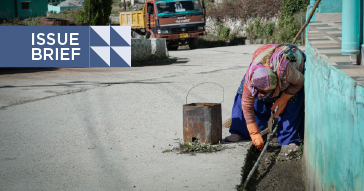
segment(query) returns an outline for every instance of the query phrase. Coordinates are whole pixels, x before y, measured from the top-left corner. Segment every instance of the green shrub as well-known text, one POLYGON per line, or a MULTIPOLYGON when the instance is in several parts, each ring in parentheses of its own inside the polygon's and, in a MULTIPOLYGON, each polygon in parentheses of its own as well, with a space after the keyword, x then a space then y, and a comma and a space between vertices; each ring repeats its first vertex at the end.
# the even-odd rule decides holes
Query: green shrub
MULTIPOLYGON (((246 30, 246 37, 251 40, 259 38, 267 38, 270 43, 291 43, 293 39, 301 27, 301 17, 304 24, 305 20, 305 12, 310 0, 258 0, 260 1, 252 0, 224 0, 223 3, 218 4, 214 4, 211 0, 207 0, 207 15, 217 19, 215 24, 217 32, 220 38, 224 40, 228 37, 231 39, 235 38, 233 34, 229 36, 229 30, 223 27, 220 21, 221 18, 228 17, 242 18, 257 17, 252 23, 246 23, 245 32, 246 30), (265 23, 261 17, 265 18, 277 15, 279 13, 277 24, 273 22, 265 23)), ((303 43, 300 37, 296 42, 298 44, 303 43)))
MULTIPOLYGON (((301 27, 301 17, 303 17, 304 18, 302 22, 303 24, 305 21, 305 17, 302 16, 305 15, 305 11, 301 11, 300 13, 296 13, 296 14, 290 17, 286 17, 284 20, 280 18, 278 24, 278 25, 283 27, 278 27, 278 28, 274 33, 272 41, 274 43, 291 43, 294 38, 300 29, 301 27)), ((300 37, 295 43, 296 44, 303 44, 304 42, 303 43, 300 37)), ((301 34, 302 35, 305 33, 301 34)))
POLYGON ((290 17, 297 13, 306 9, 309 3, 309 0, 286 0, 282 2, 280 8, 282 18, 283 17, 290 17))
POLYGON ((246 33, 246 36, 250 39, 248 40, 252 40, 253 36, 254 28, 254 24, 252 23, 248 23, 245 29, 246 33))
POLYGON ((220 30, 221 30, 223 26, 219 19, 217 19, 216 23, 215 21, 216 31, 220 32, 220 30))
POLYGON ((40 24, 40 18, 42 17, 30 17, 28 18, 23 19, 25 20, 21 20, 17 18, 18 19, 14 19, 14 21, 15 21, 22 25, 31 26, 39 26, 40 24))
POLYGON ((226 40, 226 39, 229 35, 230 28, 226 26, 225 26, 221 28, 220 33, 220 38, 224 40, 226 40))
POLYGON ((264 37, 268 37, 272 36, 275 28, 275 23, 273 22, 269 22, 271 23, 266 24, 264 28, 264 37))
POLYGON ((130 7, 131 6, 131 2, 129 1, 127 1, 126 4, 127 7, 130 7))
POLYGON ((85 0, 84 6, 84 10, 80 11, 77 16, 77 22, 82 23, 88 22, 91 25, 106 25, 109 21, 109 17, 111 13, 112 7, 112 0, 90 0, 85 0))
MULTIPOLYGON (((273 38, 268 42, 273 43, 291 43, 293 39, 301 28, 301 18, 303 18, 302 24, 304 21, 305 23, 305 13, 310 0, 284 0, 281 4, 280 8, 281 12, 281 14, 279 17, 277 25, 278 26, 275 32, 274 31, 273 38)), ((296 44, 300 44, 305 43, 300 39, 296 41, 296 44)))
POLYGON ((229 36, 229 40, 231 41, 237 38, 238 36, 239 35, 235 32, 231 33, 229 36))
POLYGON ((253 25, 254 25, 253 36, 254 39, 259 38, 263 36, 264 30, 263 26, 261 22, 261 18, 259 17, 255 19, 253 25))
POLYGON ((295 27, 293 26, 297 23, 294 23, 296 19, 294 18, 294 14, 301 12, 306 10, 308 3, 309 5, 309 0, 287 0, 283 1, 280 8, 281 12, 278 23, 278 27, 281 28, 286 27, 290 29, 294 29, 295 27))

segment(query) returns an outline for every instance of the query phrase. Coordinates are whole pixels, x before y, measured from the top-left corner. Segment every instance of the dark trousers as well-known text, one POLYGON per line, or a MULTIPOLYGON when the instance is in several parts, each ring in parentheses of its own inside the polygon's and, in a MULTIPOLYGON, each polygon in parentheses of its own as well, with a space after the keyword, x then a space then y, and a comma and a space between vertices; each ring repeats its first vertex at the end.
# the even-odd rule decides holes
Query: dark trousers
MULTIPOLYGON (((296 143, 303 138, 304 120, 304 87, 297 94, 297 100, 295 103, 287 104, 287 105, 283 113, 279 116, 278 120, 277 137, 279 142, 282 146, 291 143, 296 143)), ((229 131, 232 134, 237 134, 241 137, 245 139, 251 138, 247 129, 246 122, 242 111, 241 100, 242 94, 236 93, 234 104, 232 110, 232 123, 229 131)), ((254 105, 254 109, 255 119, 259 129, 261 130, 267 123, 271 115, 271 108, 273 103, 260 100, 256 99, 254 105)))

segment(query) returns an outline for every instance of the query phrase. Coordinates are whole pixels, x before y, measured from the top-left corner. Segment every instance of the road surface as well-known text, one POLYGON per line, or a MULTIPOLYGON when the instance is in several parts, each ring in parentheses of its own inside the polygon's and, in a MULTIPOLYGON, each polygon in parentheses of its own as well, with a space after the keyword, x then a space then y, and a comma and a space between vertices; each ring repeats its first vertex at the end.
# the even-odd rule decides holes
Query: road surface
MULTIPOLYGON (((191 155, 172 152, 163 153, 163 151, 178 146, 179 140, 183 138, 182 128, 183 118, 182 108, 186 101, 186 94, 193 86, 205 82, 213 82, 222 85, 224 90, 213 84, 204 84, 191 90, 187 100, 189 103, 198 102, 222 103, 222 121, 230 118, 235 93, 250 62, 253 52, 261 45, 250 45, 191 50, 181 50, 170 52, 170 56, 178 59, 175 63, 168 65, 125 68, 61 68, 16 70, 12 69, 0 69, 0 190, 174 190, 233 190, 241 180, 241 171, 247 149, 251 142, 245 141, 235 144, 228 144, 233 148, 216 153, 191 155)), ((223 128, 223 137, 229 135, 228 129, 223 128)))

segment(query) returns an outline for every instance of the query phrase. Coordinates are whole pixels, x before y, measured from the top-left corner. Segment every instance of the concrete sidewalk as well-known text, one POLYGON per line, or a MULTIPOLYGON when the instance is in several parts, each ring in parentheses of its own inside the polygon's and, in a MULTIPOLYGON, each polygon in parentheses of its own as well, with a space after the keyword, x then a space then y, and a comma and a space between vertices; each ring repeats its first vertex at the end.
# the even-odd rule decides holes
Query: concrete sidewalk
POLYGON ((335 68, 351 77, 354 80, 359 83, 364 84, 364 67, 361 65, 353 65, 350 61, 350 56, 341 54, 342 36, 342 13, 328 13, 326 14, 315 14, 315 22, 310 23, 308 32, 307 33, 307 37, 315 52, 320 55, 327 61, 328 65, 334 66, 335 68))
MULTIPOLYGON (((91 69, 87 68, 69 69, 55 69, 51 71, 41 71, 26 73, 4 74, 0 76, 0 107, 0 190, 210 190, 233 190, 241 181, 241 170, 250 141, 245 141, 235 144, 230 144, 233 148, 216 153, 195 155, 171 153, 163 153, 164 150, 178 146, 178 142, 182 137, 182 107, 186 100, 186 94, 194 85, 204 82, 214 82, 224 86, 224 101, 221 88, 208 84, 192 90, 188 98, 188 102, 222 102, 222 121, 230 118, 232 106, 236 91, 249 64, 253 53, 260 45, 251 45, 205 49, 172 51, 170 55, 179 59, 173 65, 141 67, 125 69, 91 69)), ((223 137, 229 135, 228 129, 223 129, 223 137)))

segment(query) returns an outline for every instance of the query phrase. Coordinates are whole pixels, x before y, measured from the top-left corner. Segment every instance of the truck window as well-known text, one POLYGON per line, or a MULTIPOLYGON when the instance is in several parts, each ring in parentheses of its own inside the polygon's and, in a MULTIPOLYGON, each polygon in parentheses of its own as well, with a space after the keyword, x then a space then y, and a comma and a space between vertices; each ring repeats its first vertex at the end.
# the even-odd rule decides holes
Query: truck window
POLYGON ((164 0, 160 1, 156 1, 156 4, 158 16, 170 15, 174 15, 178 16, 178 14, 196 14, 194 13, 202 14, 202 11, 198 0, 182 0, 178 1, 174 0, 164 0))
POLYGON ((161 4, 157 4, 157 7, 158 13, 165 13, 174 12, 174 7, 169 6, 172 4, 168 3, 159 3, 161 4))
POLYGON ((148 9, 148 14, 154 15, 154 8, 152 4, 148 4, 148 8, 147 11, 148 9), (150 10, 150 14, 149 12, 150 10))

